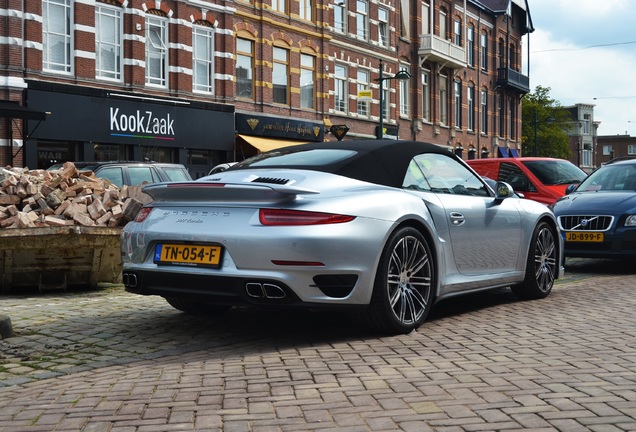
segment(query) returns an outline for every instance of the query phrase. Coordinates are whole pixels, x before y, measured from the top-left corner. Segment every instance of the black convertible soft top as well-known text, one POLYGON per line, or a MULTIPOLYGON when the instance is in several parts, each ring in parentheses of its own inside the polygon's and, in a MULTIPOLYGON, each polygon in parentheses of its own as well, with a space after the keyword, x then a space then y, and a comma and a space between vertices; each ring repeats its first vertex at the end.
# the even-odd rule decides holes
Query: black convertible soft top
POLYGON ((296 145, 266 152, 239 163, 230 169, 232 170, 250 167, 258 168, 259 162, 267 160, 267 168, 284 168, 305 169, 332 173, 367 182, 394 187, 401 187, 408 165, 414 156, 424 153, 432 153, 441 154, 457 160, 460 159, 446 148, 434 144, 415 141, 389 140, 355 140, 351 141, 331 142, 320 142, 296 145), (331 150, 333 149, 348 150, 352 152, 350 156, 332 163, 320 164, 294 164, 284 163, 285 158, 281 157, 281 164, 276 164, 276 157, 301 152, 316 150, 331 150))

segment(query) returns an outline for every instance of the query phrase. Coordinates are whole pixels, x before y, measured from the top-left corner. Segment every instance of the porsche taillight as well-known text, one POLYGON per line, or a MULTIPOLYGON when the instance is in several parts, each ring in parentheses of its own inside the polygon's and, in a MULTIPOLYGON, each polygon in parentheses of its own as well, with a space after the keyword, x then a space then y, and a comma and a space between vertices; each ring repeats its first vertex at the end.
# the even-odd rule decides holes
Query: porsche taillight
POLYGON ((356 218, 353 216, 329 213, 301 211, 297 210, 271 209, 260 209, 259 214, 259 219, 261 224, 269 226, 290 226, 311 225, 334 224, 350 222, 356 218))
POLYGON ((137 214, 134 220, 134 222, 143 222, 149 215, 151 213, 152 209, 151 207, 143 207, 137 214))

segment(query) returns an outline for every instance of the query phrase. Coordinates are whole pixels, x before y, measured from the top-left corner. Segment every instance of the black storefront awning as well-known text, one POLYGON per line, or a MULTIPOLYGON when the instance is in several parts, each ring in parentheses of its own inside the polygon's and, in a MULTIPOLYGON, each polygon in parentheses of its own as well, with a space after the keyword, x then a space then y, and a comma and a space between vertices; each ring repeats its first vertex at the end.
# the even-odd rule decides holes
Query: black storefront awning
POLYGON ((17 118, 27 120, 37 120, 41 121, 46 119, 46 113, 41 111, 34 110, 30 108, 19 105, 17 102, 2 100, 0 102, 0 118, 17 118))

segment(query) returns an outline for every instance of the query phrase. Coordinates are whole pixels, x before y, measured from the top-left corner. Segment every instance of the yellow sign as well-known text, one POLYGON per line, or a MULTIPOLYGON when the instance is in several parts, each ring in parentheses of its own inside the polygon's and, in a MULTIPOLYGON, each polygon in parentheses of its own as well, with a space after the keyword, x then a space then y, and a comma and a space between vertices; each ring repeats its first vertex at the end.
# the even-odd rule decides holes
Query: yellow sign
POLYGON ((359 90, 357 95, 358 97, 358 101, 371 101, 372 99, 372 90, 359 90))

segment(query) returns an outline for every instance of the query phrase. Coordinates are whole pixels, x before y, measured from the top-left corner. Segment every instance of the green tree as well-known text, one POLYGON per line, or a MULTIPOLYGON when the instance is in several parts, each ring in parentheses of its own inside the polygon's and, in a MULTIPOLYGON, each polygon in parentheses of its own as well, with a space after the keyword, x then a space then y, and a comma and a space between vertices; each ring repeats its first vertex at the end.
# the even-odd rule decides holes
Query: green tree
POLYGON ((572 156, 569 144, 568 128, 571 124, 571 119, 568 110, 562 107, 559 102, 549 96, 550 88, 537 86, 534 92, 524 95, 522 101, 522 133, 523 155, 528 156, 551 157, 568 159, 572 156))

